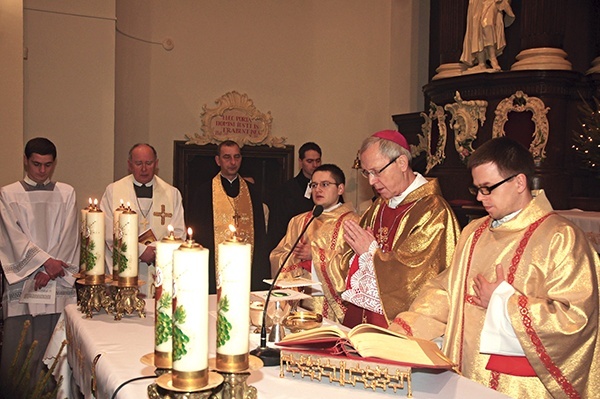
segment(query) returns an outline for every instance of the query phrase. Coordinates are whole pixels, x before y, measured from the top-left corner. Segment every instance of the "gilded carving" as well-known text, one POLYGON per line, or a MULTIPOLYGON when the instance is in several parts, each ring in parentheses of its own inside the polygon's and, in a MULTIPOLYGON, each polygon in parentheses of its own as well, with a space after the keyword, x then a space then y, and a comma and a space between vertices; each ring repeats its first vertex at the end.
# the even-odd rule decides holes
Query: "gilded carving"
POLYGON ((419 114, 424 118, 424 122, 421 127, 423 134, 418 134, 419 143, 417 146, 411 145, 411 154, 414 158, 422 152, 426 152, 427 165, 425 171, 426 175, 430 170, 437 165, 443 163, 445 156, 445 149, 447 138, 447 130, 445 121, 446 117, 443 107, 437 105, 431 101, 428 113, 422 112, 419 114), (435 154, 431 152, 433 138, 432 137, 432 128, 435 120, 439 131, 439 136, 435 148, 435 154))
POLYGON ((446 104, 444 108, 451 113, 452 117, 450 121, 450 125, 455 133, 455 147, 460 157, 461 161, 466 162, 468 158, 474 151, 472 144, 477 138, 478 124, 482 125, 485 121, 485 114, 488 102, 484 100, 463 100, 459 92, 457 91, 454 98, 456 102, 451 104, 446 104))
POLYGON ((549 123, 546 115, 550 108, 546 107, 541 99, 534 97, 530 97, 521 91, 516 91, 513 95, 502 100, 498 105, 495 111, 495 117, 493 125, 492 138, 505 136, 504 126, 507 121, 510 112, 533 112, 532 120, 535 124, 535 128, 529 150, 532 154, 535 161, 541 161, 546 157, 545 150, 549 133, 549 123))
POLYGON ((234 140, 241 148, 245 145, 266 145, 276 147, 284 147, 286 138, 280 138, 271 136, 272 117, 270 111, 265 114, 259 111, 247 94, 243 94, 233 91, 225 94, 215 101, 217 107, 211 108, 204 104, 201 116, 203 135, 196 133, 192 136, 185 135, 188 140, 187 144, 197 144, 202 145, 212 143, 217 144, 226 140, 234 140))

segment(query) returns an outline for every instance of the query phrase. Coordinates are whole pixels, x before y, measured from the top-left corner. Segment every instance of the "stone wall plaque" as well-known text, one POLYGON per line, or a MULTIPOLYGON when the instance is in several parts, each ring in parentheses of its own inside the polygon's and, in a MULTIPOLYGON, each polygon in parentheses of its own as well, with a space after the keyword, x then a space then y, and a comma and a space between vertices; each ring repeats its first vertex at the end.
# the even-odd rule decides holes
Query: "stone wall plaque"
POLYGON ((187 135, 188 143, 202 145, 212 143, 216 144, 228 140, 236 141, 241 148, 245 145, 266 145, 276 147, 284 147, 286 138, 279 138, 271 136, 272 117, 270 111, 265 114, 259 111, 247 94, 243 94, 233 91, 225 94, 215 101, 216 107, 210 109, 207 105, 203 105, 203 112, 201 116, 203 134, 195 134, 191 137, 187 135))

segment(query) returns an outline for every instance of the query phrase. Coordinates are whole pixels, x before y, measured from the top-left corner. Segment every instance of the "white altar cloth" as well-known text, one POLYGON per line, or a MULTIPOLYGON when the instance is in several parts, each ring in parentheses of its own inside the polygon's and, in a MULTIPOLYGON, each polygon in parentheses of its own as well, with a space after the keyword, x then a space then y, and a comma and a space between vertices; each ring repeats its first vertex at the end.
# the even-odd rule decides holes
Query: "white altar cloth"
MULTIPOLYGON (((144 355, 153 352, 154 320, 154 300, 147 300, 147 318, 139 318, 136 314, 124 317, 119 321, 115 321, 113 316, 102 312, 91 319, 85 318, 75 305, 69 305, 65 310, 65 325, 69 341, 67 354, 74 380, 86 399, 93 398, 91 391, 92 363, 96 355, 101 355, 96 364, 97 399, 110 399, 116 389, 125 381, 142 376, 150 376, 154 374, 154 367, 143 365, 140 360, 144 355)), ((308 399, 323 398, 333 399, 337 398, 370 399, 383 396, 401 398, 406 398, 406 390, 397 392, 377 390, 366 390, 361 386, 337 386, 328 382, 311 381, 308 377, 303 378, 286 375, 284 379, 279 377, 279 366, 275 367, 264 367, 252 373, 247 382, 257 388, 259 398, 273 399, 304 398, 308 399)), ((508 397, 449 371, 434 373, 413 370, 412 376, 413 398, 418 399, 445 398, 484 398, 491 399, 508 397)), ((128 383, 118 393, 115 399, 141 399, 147 397, 147 386, 152 383, 152 378, 128 383)), ((210 302, 210 341, 209 356, 215 356, 216 297, 212 294, 210 302)), ((250 334, 250 348, 256 347, 259 341, 259 334, 250 334)))

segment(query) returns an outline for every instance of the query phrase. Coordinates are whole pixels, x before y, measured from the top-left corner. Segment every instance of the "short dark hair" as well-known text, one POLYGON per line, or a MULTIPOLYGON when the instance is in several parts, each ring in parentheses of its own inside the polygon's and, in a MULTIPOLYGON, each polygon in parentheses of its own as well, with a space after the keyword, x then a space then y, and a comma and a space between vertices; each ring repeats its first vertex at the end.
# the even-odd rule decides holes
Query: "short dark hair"
POLYGON ((145 146, 149 147, 152 151, 154 155, 154 158, 157 159, 157 152, 153 146, 147 143, 135 143, 130 149, 128 155, 129 160, 133 159, 132 158, 132 154, 133 150, 141 146, 145 146))
POLYGON ((519 143, 505 136, 494 138, 486 142, 476 149, 473 154, 469 157, 467 166, 470 171, 475 167, 489 163, 494 163, 498 169, 502 177, 506 178, 512 175, 523 174, 527 177, 527 183, 530 190, 533 186, 533 180, 535 168, 532 154, 524 147, 519 143))
POLYGON ((316 151, 319 155, 320 156, 322 156, 322 152, 320 146, 313 142, 306 142, 300 147, 298 152, 299 156, 300 159, 304 159, 306 155, 306 152, 310 150, 316 151))
POLYGON ((345 176, 343 171, 337 165, 333 164, 322 164, 314 170, 313 174, 313 176, 315 172, 323 171, 326 172, 330 172, 333 177, 334 181, 335 179, 336 184, 345 184, 345 176))
POLYGON ((34 153, 41 155, 52 155, 53 159, 56 159, 57 153, 56 147, 53 142, 46 138, 42 137, 35 137, 37 138, 30 139, 25 146, 24 153, 28 160, 34 153))
POLYGON ((223 147, 237 147, 241 149, 238 143, 232 140, 226 140, 218 144, 217 149, 217 155, 220 156, 222 146, 223 147))

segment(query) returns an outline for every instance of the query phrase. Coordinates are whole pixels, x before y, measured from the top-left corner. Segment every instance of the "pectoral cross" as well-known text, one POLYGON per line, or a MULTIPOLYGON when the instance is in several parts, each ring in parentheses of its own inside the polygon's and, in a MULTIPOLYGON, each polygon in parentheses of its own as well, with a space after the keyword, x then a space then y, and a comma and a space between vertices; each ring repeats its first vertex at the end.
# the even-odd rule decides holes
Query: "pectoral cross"
POLYGON ((143 227, 144 232, 146 230, 147 230, 149 223, 148 221, 145 217, 141 219, 140 223, 143 227))
POLYGON ((233 216, 234 224, 234 225, 237 229, 239 226, 239 222, 241 218, 241 217, 236 210, 233 216))
POLYGON ((172 213, 168 213, 164 210, 166 210, 164 203, 162 206, 161 204, 161 212, 154 212, 153 215, 161 218, 161 225, 165 225, 165 222, 167 217, 171 218, 173 216, 172 213))

